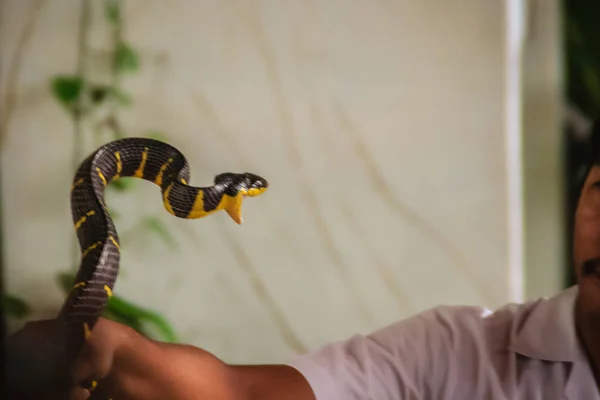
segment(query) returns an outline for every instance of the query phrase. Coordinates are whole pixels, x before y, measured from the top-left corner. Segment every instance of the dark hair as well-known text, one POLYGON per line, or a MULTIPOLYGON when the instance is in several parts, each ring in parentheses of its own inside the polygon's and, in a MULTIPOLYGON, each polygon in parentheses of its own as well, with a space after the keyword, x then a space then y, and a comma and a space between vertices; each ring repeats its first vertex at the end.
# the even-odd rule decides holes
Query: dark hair
MULTIPOLYGON (((589 150, 588 159, 588 172, 592 165, 600 165, 600 116, 597 116, 592 125, 590 130, 589 141, 589 146, 587 146, 589 150)), ((587 176, 587 172, 585 175, 587 176)))

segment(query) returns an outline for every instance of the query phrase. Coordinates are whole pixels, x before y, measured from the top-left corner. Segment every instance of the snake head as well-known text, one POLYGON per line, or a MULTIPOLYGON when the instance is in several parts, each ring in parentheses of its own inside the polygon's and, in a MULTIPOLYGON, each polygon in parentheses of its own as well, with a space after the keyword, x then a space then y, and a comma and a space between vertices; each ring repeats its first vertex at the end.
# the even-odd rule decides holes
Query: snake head
POLYGON ((245 192, 242 188, 242 194, 249 196, 257 196, 261 194, 268 189, 268 182, 262 177, 255 174, 249 173, 244 173, 243 175, 244 185, 245 192))
POLYGON ((267 190, 268 186, 268 182, 261 176, 251 173, 223 173, 215 176, 215 184, 219 185, 223 185, 240 193, 245 196, 255 197, 261 194, 267 190))
POLYGON ((263 178, 255 174, 249 173, 223 173, 215 176, 215 186, 220 186, 224 190, 225 200, 222 206, 229 215, 236 223, 241 224, 242 220, 241 210, 243 197, 248 196, 253 197, 262 194, 268 188, 268 182, 263 178))

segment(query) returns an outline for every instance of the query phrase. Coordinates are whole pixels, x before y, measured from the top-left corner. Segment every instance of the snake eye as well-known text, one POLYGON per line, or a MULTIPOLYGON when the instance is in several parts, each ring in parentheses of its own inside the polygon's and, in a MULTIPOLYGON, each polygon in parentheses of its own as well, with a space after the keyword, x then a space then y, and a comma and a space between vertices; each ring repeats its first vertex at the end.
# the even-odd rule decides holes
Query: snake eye
POLYGON ((268 182, 263 178, 257 175, 250 173, 244 173, 247 180, 248 189, 247 194, 249 196, 256 196, 264 192, 268 187, 268 182))

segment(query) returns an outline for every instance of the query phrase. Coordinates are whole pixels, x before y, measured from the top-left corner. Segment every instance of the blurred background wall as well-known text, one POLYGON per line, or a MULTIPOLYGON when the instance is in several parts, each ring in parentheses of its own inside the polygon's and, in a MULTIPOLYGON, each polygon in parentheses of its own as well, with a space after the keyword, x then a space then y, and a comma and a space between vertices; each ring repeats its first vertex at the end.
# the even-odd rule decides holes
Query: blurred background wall
POLYGON ((226 171, 251 171, 265 176, 272 186, 264 196, 244 202, 244 224, 238 227, 223 213, 198 221, 177 220, 163 210, 158 188, 143 181, 111 188, 108 199, 123 241, 122 270, 115 292, 130 307, 120 319, 162 316, 172 325, 179 341, 203 347, 230 362, 273 362, 355 333, 367 332, 438 304, 477 304, 494 308, 506 303, 551 294, 564 287, 565 248, 560 117, 561 89, 559 18, 557 1, 358 1, 331 0, 291 2, 255 1, 81 1, 7 0, 2 3, 1 54, 3 104, 1 177, 5 291, 25 301, 30 313, 14 323, 54 315, 64 297, 57 275, 72 273, 78 261, 69 207, 69 187, 76 164, 90 151, 117 135, 159 137, 180 148, 190 160, 193 185, 211 184, 213 175, 226 171))

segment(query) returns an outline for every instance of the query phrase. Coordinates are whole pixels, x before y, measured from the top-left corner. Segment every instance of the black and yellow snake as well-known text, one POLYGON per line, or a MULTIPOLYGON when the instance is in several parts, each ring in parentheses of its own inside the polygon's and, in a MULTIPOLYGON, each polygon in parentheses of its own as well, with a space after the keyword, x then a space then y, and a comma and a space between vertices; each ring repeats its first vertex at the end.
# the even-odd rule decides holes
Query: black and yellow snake
MULTIPOLYGON (((249 173, 223 173, 215 177, 213 186, 205 187, 189 186, 190 173, 188 164, 183 154, 169 144, 148 138, 127 138, 110 142, 97 149, 80 164, 71 186, 71 211, 81 251, 81 260, 73 287, 66 299, 59 316, 75 335, 69 345, 81 349, 113 292, 119 268, 120 248, 117 231, 106 206, 104 192, 109 183, 121 177, 135 177, 152 182, 161 188, 164 206, 168 212, 177 217, 188 219, 200 218, 224 209, 238 225, 242 222, 241 209, 244 196, 256 196, 264 192, 269 184, 262 177, 249 173)), ((94 380, 89 383, 92 390, 97 385, 94 380)))

